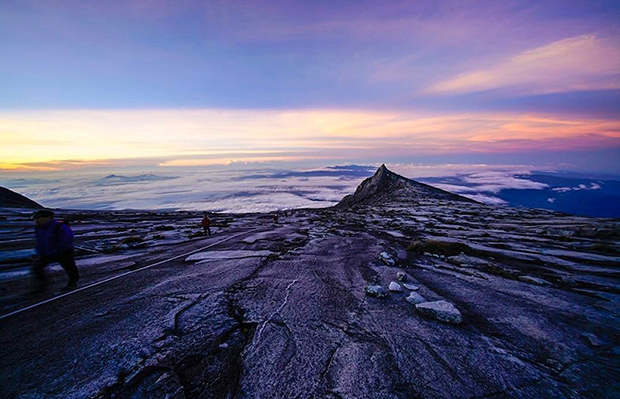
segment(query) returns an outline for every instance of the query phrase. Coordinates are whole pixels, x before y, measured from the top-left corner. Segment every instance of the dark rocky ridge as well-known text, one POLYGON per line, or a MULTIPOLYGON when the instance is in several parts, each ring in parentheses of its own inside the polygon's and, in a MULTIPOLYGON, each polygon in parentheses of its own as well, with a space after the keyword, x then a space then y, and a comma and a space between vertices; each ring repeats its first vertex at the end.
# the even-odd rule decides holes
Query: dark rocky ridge
POLYGON ((15 208, 42 208, 42 206, 34 201, 20 194, 6 188, 0 186, 0 207, 15 208))
POLYGON ((383 164, 373 176, 364 180, 356 190, 354 194, 345 196, 336 206, 338 208, 346 208, 358 205, 376 205, 381 206, 388 203, 398 201, 410 202, 417 199, 424 198, 429 198, 454 201, 475 202, 475 201, 404 177, 390 171, 383 164))
MULTIPOLYGON (((213 238, 190 237, 198 228, 200 214, 120 212, 70 213, 79 246, 109 253, 102 255, 79 255, 82 286, 149 265, 158 265, 0 320, 0 397, 115 398, 391 398, 616 398, 619 390, 618 343, 620 335, 618 254, 620 221, 579 217, 543 211, 490 206, 427 193, 409 197, 399 184, 384 186, 351 205, 319 210, 295 210, 272 224, 270 215, 216 215, 213 238), (429 302, 448 301, 462 314, 462 324, 451 324, 429 317, 405 299, 412 291, 429 302), (401 290, 379 299, 364 293, 368 285, 388 286, 404 274, 401 290), (144 240, 135 246, 124 243, 135 236, 144 240)), ((0 315, 55 296, 57 292, 27 297, 27 264, 15 260, 0 267, 0 315)), ((0 254, 31 246, 29 213, 15 210, 0 217, 0 254)), ((64 284, 63 270, 52 270, 56 289, 64 284)))

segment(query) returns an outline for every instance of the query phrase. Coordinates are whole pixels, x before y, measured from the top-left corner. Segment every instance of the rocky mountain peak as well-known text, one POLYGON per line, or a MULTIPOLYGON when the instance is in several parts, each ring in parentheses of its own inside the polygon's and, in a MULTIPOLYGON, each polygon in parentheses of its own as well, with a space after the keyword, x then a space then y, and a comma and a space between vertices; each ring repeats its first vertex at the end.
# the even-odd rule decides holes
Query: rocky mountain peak
POLYGON ((336 206, 340 208, 347 208, 356 205, 379 205, 395 201, 402 202, 406 202, 413 201, 417 199, 431 199, 475 202, 472 200, 407 178, 390 171, 383 163, 373 176, 364 180, 358 187, 354 194, 347 196, 336 206))

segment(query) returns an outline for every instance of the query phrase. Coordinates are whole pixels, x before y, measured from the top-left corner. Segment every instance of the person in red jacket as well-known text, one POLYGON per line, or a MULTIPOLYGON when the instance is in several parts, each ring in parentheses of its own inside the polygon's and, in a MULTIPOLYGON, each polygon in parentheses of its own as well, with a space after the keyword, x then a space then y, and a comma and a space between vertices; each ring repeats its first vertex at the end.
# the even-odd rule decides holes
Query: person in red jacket
POLYGON ((68 224, 54 219, 54 213, 50 210, 44 209, 36 212, 33 216, 35 222, 36 246, 37 257, 33 266, 32 271, 36 279, 37 287, 39 292, 44 291, 47 280, 44 269, 51 263, 58 262, 66 272, 69 278, 68 284, 62 290, 69 290, 76 289, 79 278, 79 272, 74 259, 74 246, 73 239, 74 235, 68 224))
POLYGON ((203 218, 201 224, 203 228, 205 237, 206 236, 211 236, 211 229, 210 231, 211 222, 210 218, 209 218, 207 213, 204 213, 203 218))

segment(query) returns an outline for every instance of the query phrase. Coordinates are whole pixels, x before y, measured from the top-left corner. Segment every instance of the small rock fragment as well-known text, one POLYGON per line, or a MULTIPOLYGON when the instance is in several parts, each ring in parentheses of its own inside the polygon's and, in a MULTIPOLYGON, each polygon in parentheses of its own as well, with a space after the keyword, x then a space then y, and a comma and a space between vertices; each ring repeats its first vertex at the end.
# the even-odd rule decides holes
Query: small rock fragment
POLYGON ((388 289, 391 291, 396 292, 402 292, 402 287, 396 282, 392 281, 389 285, 388 289))
POLYGON ((456 324, 462 323, 463 319, 461 313, 456 309, 452 303, 444 300, 440 300, 438 301, 416 304, 416 309, 422 314, 436 319, 441 321, 456 324))
POLYGON ((228 348, 229 345, 227 343, 223 343, 218 346, 220 349, 224 349, 228 348))
POLYGON ((599 347, 604 346, 603 342, 596 336, 594 334, 588 333, 583 333, 581 336, 586 339, 589 345, 595 348, 599 347))
POLYGON ((395 266, 395 262, 387 252, 382 252, 379 256, 380 260, 381 260, 387 265, 393 267, 391 266, 395 266))
POLYGON ((414 285, 412 284, 404 283, 403 286, 407 289, 413 291, 415 291, 419 289, 419 286, 414 285))
POLYGON ((397 272, 397 273, 396 277, 398 281, 402 281, 401 282, 406 280, 406 274, 403 272, 397 272))
POLYGON ((407 298, 406 297, 406 301, 412 304, 416 305, 418 304, 427 302, 427 300, 421 295, 415 292, 411 292, 407 298))
POLYGON ((468 256, 461 252, 459 255, 448 257, 447 260, 450 263, 458 266, 467 267, 479 267, 488 266, 489 262, 479 258, 468 256))
POLYGON ((387 296, 387 293, 383 287, 379 285, 368 285, 370 286, 366 286, 364 290, 366 294, 375 297, 379 298, 383 298, 387 296))
POLYGON ((544 362, 546 365, 552 369, 557 372, 561 371, 563 367, 562 363, 561 363, 554 359, 549 358, 544 361, 544 362))
POLYGON ((521 281, 528 283, 537 285, 544 286, 550 285, 550 283, 545 280, 538 278, 530 276, 520 276, 517 278, 521 281))

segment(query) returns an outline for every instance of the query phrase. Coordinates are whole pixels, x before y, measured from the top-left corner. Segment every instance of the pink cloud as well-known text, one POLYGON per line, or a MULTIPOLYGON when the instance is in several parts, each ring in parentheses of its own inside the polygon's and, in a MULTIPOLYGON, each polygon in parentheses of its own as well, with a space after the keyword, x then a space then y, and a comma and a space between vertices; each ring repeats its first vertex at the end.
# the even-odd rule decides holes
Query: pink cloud
POLYGON ((591 90, 603 90, 620 89, 620 44, 616 38, 600 38, 593 34, 568 38, 512 55, 487 68, 464 73, 456 77, 433 84, 426 91, 431 94, 450 94, 467 93, 498 89, 510 90, 511 94, 539 94, 591 90))

